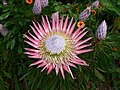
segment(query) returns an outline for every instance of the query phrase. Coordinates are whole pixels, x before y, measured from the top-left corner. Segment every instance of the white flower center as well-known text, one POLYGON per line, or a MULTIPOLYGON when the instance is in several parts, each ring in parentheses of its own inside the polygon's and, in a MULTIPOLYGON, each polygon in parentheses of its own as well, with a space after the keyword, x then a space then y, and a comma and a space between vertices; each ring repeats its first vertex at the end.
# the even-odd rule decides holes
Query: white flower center
POLYGON ((64 38, 58 35, 54 35, 49 37, 48 37, 45 42, 46 49, 53 54, 58 54, 62 51, 64 50, 66 42, 65 44, 65 42, 64 38))

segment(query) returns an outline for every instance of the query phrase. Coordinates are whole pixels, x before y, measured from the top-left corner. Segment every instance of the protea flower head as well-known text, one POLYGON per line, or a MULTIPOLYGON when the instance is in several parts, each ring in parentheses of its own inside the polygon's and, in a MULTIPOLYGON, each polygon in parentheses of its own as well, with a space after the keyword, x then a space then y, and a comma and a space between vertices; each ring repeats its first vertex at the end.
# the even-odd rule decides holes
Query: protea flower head
POLYGON ((107 25, 105 19, 99 26, 96 32, 96 38, 100 40, 104 40, 106 37, 107 29, 107 25))
POLYGON ((94 8, 98 8, 99 6, 99 0, 95 0, 97 1, 93 2, 91 7, 94 8))
POLYGON ((77 30, 74 30, 74 28, 76 23, 77 22, 73 23, 73 17, 70 22, 69 24, 68 21, 68 15, 66 18, 64 23, 64 18, 63 16, 61 20, 59 20, 59 13, 57 16, 57 21, 54 20, 56 19, 52 19, 52 27, 49 21, 47 16, 44 18, 42 15, 42 24, 40 24, 37 22, 35 23, 34 21, 33 24, 35 26, 30 26, 32 29, 34 33, 34 35, 29 32, 28 33, 29 35, 24 34, 24 38, 25 37, 29 40, 25 40, 25 42, 32 46, 34 48, 25 48, 26 52, 24 53, 29 55, 27 56, 30 58, 35 58, 39 60, 35 62, 30 65, 30 66, 37 65, 39 66, 37 68, 43 67, 43 69, 41 71, 47 70, 47 74, 49 74, 54 68, 57 76, 59 71, 61 72, 63 78, 65 78, 64 71, 66 71, 71 75, 73 79, 74 77, 70 68, 70 66, 76 68, 75 64, 83 65, 88 66, 88 65, 84 60, 80 59, 77 55, 91 51, 93 49, 83 49, 85 48, 91 45, 92 44, 84 44, 88 41, 93 37, 90 37, 84 40, 81 40, 85 35, 88 31, 85 31, 85 27, 82 31, 80 26, 77 30))
POLYGON ((48 5, 48 0, 35 0, 34 5, 32 10, 35 15, 37 15, 41 13, 42 9, 43 8, 48 5))
POLYGON ((79 16, 79 20, 82 21, 86 20, 90 15, 91 10, 91 6, 89 7, 88 7, 82 12, 81 13, 79 16))

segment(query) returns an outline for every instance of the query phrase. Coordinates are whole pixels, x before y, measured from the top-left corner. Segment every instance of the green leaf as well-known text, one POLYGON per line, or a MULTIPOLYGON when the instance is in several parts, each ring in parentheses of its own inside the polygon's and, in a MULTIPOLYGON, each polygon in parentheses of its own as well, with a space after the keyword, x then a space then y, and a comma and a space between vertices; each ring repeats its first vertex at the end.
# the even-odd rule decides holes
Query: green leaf
POLYGON ((118 0, 117 3, 117 5, 120 5, 120 0, 118 0))
POLYGON ((19 54, 23 52, 22 50, 23 50, 21 46, 18 47, 18 52, 19 54))
POLYGON ((120 68, 119 68, 115 70, 118 71, 116 72, 120 73, 120 68))
POLYGON ((15 40, 14 38, 11 42, 11 45, 10 49, 12 50, 14 48, 15 44, 15 40))
POLYGON ((12 21, 7 21, 4 25, 4 27, 7 27, 15 23, 12 21))
POLYGON ((4 71, 3 72, 7 78, 11 78, 11 74, 4 71))
POLYGON ((22 76, 19 80, 19 81, 23 80, 26 76, 31 75, 29 74, 33 71, 29 72, 22 76))
POLYGON ((14 78, 15 90, 20 90, 19 83, 16 75, 14 75, 14 78))
POLYGON ((105 81, 105 78, 98 70, 94 69, 95 74, 98 79, 104 81, 105 81))
POLYGON ((8 87, 8 85, 6 84, 7 83, 1 80, 0 81, 0 90, 9 90, 8 87))
POLYGON ((40 74, 38 69, 38 72, 36 73, 38 73, 34 79, 33 84, 32 82, 31 90, 37 90, 38 86, 38 84, 40 84, 41 80, 42 82, 43 76, 41 72, 40 74), (39 79, 39 83, 38 82, 39 79))
POLYGON ((10 14, 10 12, 6 12, 8 13, 5 13, 0 16, 0 20, 6 19, 10 14))

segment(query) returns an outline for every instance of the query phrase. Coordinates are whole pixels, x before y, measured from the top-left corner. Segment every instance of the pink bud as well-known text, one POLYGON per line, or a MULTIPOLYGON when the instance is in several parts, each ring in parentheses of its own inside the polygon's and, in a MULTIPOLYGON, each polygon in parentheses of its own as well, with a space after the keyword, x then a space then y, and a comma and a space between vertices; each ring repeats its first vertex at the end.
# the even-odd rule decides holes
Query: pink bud
POLYGON ((6 36, 8 32, 3 26, 4 25, 0 24, 0 33, 4 36, 6 36))
POLYGON ((104 40, 106 37, 107 29, 107 25, 105 19, 99 26, 96 32, 96 38, 98 38, 100 40, 104 40))
POLYGON ((43 8, 48 5, 48 0, 35 0, 34 5, 32 10, 35 15, 39 15, 41 13, 42 9, 43 8))
POLYGON ((99 6, 99 0, 97 0, 93 3, 92 4, 92 8, 98 8, 99 6))
POLYGON ((91 11, 91 7, 87 7, 79 16, 79 20, 82 21, 86 20, 89 16, 91 11))
POLYGON ((57 20, 57 17, 59 13, 57 12, 56 12, 51 15, 51 19, 57 20))
POLYGON ((3 0, 3 5, 7 5, 8 4, 6 0, 3 0))
POLYGON ((45 7, 48 6, 48 0, 40 0, 41 1, 41 5, 43 9, 45 7))

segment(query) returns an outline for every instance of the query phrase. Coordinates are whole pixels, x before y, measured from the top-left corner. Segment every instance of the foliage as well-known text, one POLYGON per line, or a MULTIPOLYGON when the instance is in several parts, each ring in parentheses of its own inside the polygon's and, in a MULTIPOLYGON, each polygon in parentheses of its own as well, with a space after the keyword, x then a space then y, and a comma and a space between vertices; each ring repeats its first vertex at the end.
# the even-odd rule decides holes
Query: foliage
POLYGON ((69 15, 69 18, 73 17, 77 21, 79 17, 79 15, 86 7, 85 3, 86 4, 90 4, 91 5, 94 0, 71 0, 70 4, 68 0, 61 2, 64 0, 49 0, 49 6, 45 7, 42 11, 40 15, 36 16, 32 13, 32 8, 33 4, 30 5, 26 4, 25 0, 8 0, 8 5, 3 5, 1 0, 0 9, 0 23, 4 25, 4 26, 8 31, 8 35, 4 37, 0 35, 0 90, 103 90, 119 90, 120 88, 120 30, 120 0, 100 0, 100 8, 96 9, 98 15, 94 16, 92 12, 90 16, 85 22, 87 28, 88 27, 89 32, 87 36, 93 36, 94 38, 89 42, 92 42, 92 47, 94 51, 86 54, 80 55, 79 55, 82 59, 87 60, 90 66, 89 67, 77 66, 77 69, 73 68, 72 69, 73 73, 76 78, 74 81, 66 72, 65 75, 66 77, 64 81, 61 75, 56 76, 54 71, 53 71, 48 75, 44 72, 39 71, 42 69, 36 69, 36 67, 29 67, 29 66, 34 60, 29 59, 25 54, 24 56, 24 47, 27 46, 23 41, 23 34, 27 32, 30 28, 29 25, 32 24, 32 21, 41 21, 41 15, 46 15, 50 17, 53 12, 59 11, 59 12, 61 16, 65 16, 69 15), (95 33, 99 24, 105 19, 107 22, 108 26, 108 30, 106 39, 102 41, 100 41, 95 38, 95 33), (114 48, 118 48, 115 51, 114 48))

